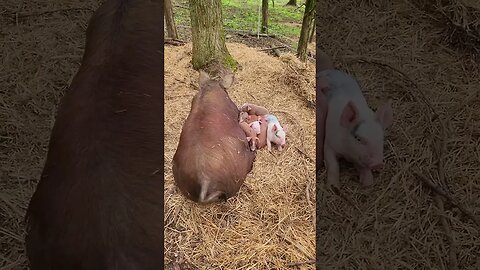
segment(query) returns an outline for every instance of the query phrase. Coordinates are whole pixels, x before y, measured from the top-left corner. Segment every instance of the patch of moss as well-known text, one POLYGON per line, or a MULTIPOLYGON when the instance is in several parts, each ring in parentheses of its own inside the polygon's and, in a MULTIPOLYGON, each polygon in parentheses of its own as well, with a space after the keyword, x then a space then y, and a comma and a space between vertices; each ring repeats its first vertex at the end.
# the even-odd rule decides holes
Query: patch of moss
POLYGON ((233 71, 237 71, 239 65, 238 63, 231 55, 227 54, 224 58, 224 63, 223 63, 225 66, 233 71))

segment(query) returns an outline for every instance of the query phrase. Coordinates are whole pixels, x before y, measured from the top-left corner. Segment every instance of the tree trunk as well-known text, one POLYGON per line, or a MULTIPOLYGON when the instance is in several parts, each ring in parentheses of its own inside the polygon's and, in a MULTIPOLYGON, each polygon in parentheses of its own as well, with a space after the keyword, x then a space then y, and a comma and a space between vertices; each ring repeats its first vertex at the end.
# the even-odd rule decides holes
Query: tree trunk
POLYGON ((268 0, 262 0, 262 22, 261 33, 268 33, 268 0))
POLYGON ((178 36, 174 18, 173 10, 173 6, 171 0, 164 0, 164 9, 165 21, 167 28, 167 36, 172 39, 178 39, 178 36))
POLYGON ((227 69, 234 72, 237 68, 238 64, 233 58, 228 51, 225 42, 225 35, 223 25, 223 21, 221 0, 189 0, 192 35, 192 65, 195 70, 203 69, 212 76, 215 76, 227 69))
POLYGON ((310 30, 313 26, 312 22, 314 18, 315 14, 315 7, 316 1, 314 0, 306 0, 305 6, 305 10, 303 20, 297 51, 297 55, 301 61, 305 62, 307 57, 307 47, 310 34, 310 30))
POLYGON ((315 19, 316 18, 312 19, 312 22, 310 28, 311 26, 311 30, 309 39, 309 43, 312 43, 314 39, 315 35, 316 28, 315 25, 315 19))
POLYGON ((289 0, 289 1, 286 5, 298 6, 297 5, 297 0, 289 0))

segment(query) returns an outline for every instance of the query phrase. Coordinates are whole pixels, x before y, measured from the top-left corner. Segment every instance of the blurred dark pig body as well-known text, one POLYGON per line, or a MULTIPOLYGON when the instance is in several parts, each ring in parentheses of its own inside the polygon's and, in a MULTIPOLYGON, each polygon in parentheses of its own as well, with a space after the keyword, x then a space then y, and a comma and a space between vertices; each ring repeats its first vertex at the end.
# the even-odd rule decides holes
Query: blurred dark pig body
POLYGON ((248 173, 252 170, 256 152, 251 151, 245 133, 239 124, 239 109, 231 100, 226 91, 233 82, 233 74, 223 76, 220 81, 212 80, 206 72, 201 71, 199 80, 200 90, 192 101, 191 110, 183 126, 178 146, 173 159, 173 172, 175 181, 181 192, 190 200, 201 203, 210 203, 228 199, 236 194, 245 180, 248 173))
POLYGON ((163 105, 163 73, 163 40, 162 1, 137 1, 111 0, 105 2, 93 15, 87 28, 85 52, 79 70, 61 101, 51 135, 46 161, 40 180, 28 207, 26 218, 27 223, 26 248, 30 270, 84 270, 159 269, 163 264, 163 105))
POLYGON ((328 88, 328 82, 325 77, 321 75, 322 71, 335 68, 329 56, 327 55, 321 50, 317 48, 318 58, 316 62, 316 129, 317 127, 316 134, 317 132, 316 141, 316 166, 317 174, 319 174, 320 170, 324 165, 324 154, 325 132, 325 123, 327 117, 328 107, 328 102, 326 97, 324 93, 325 89, 328 88))

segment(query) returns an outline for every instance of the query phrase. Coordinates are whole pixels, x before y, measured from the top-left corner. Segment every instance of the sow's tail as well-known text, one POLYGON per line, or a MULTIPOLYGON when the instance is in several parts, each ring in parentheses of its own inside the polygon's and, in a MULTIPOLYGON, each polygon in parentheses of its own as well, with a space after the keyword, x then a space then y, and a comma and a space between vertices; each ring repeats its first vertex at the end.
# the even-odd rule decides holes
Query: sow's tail
POLYGON ((210 189, 208 188, 211 186, 209 181, 202 181, 201 183, 201 187, 198 200, 199 203, 204 203, 204 204, 217 202, 224 201, 224 203, 227 199, 227 194, 223 191, 216 190, 210 189))

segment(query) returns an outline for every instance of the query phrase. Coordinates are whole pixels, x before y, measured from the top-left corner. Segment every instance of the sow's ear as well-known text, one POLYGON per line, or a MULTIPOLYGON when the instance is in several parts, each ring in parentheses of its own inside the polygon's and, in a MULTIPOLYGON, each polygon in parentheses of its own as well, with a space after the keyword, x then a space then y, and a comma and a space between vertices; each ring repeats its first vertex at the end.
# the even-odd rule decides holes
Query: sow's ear
POLYGON ((199 82, 200 88, 204 86, 210 79, 210 78, 209 74, 202 70, 200 70, 199 73, 199 82))
POLYGON ((234 81, 234 74, 230 72, 229 72, 222 76, 221 75, 220 85, 225 89, 227 89, 231 87, 234 81))
POLYGON ((378 108, 375 114, 376 118, 376 120, 380 123, 384 130, 388 128, 392 125, 393 121, 393 119, 392 100, 390 98, 389 100, 378 108))

